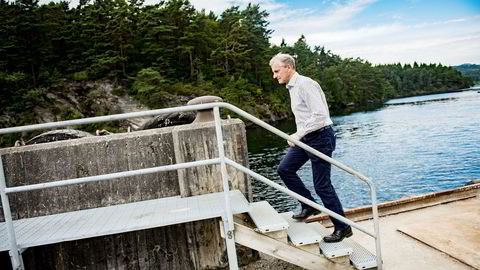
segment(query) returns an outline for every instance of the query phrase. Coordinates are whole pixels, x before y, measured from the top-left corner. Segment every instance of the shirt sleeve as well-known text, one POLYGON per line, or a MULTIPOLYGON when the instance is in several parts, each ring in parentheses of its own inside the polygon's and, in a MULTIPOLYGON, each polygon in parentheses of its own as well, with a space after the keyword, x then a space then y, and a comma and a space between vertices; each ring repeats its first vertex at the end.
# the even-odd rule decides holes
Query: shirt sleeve
POLYGON ((311 132, 321 128, 327 125, 331 124, 329 113, 325 96, 319 84, 312 80, 306 82, 301 85, 301 96, 304 101, 307 108, 310 112, 310 117, 306 119, 304 126, 302 129, 297 130, 297 134, 301 138, 307 134, 311 132))

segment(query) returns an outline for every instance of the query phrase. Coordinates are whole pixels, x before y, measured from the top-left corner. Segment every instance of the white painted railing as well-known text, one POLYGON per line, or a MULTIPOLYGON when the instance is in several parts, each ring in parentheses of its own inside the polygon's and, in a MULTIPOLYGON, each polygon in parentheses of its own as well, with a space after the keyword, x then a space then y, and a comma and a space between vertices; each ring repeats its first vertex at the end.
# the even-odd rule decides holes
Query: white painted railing
POLYGON ((21 253, 16 240, 8 196, 8 194, 69 185, 116 179, 126 177, 165 171, 175 170, 207 165, 220 164, 222 178, 225 197, 224 229, 230 269, 238 269, 234 237, 234 222, 230 203, 228 177, 226 168, 227 164, 284 193, 349 225, 367 234, 375 239, 376 249, 377 268, 382 270, 382 262, 379 229, 376 189, 372 181, 360 173, 312 148, 298 140, 293 139, 287 134, 253 116, 233 105, 222 102, 212 103, 177 107, 121 114, 39 124, 0 129, 0 135, 5 134, 63 127, 67 126, 87 124, 119 120, 177 112, 213 109, 217 141, 219 152, 218 158, 149 168, 94 176, 63 180, 38 184, 13 187, 7 187, 3 168, 3 164, 0 155, 0 193, 9 240, 11 261, 13 269, 24 269, 21 253), (225 108, 285 139, 291 141, 303 149, 321 158, 335 166, 355 176, 366 183, 370 187, 374 228, 372 232, 348 219, 335 213, 312 201, 264 177, 225 157, 223 136, 219 108, 225 108))

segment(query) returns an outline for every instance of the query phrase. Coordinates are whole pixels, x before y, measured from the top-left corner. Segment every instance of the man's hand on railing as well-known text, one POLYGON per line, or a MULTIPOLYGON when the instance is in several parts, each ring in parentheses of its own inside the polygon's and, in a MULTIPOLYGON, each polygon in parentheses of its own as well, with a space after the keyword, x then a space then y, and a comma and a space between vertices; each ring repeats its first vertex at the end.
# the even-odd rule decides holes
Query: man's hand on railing
MULTIPOLYGON (((296 134, 298 133, 293 133, 295 134, 292 134, 291 133, 290 138, 294 139, 299 140, 301 139, 299 135, 296 134)), ((288 140, 287 141, 288 145, 291 147, 295 147, 295 145, 292 141, 288 140)))

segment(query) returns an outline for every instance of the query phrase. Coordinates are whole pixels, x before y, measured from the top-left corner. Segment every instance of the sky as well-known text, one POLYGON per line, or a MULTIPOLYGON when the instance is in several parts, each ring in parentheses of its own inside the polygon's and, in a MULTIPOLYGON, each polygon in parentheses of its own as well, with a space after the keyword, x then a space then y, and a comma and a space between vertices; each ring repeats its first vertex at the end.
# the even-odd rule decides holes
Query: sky
MULTIPOLYGON (((190 0, 191 4, 198 10, 204 9, 220 15, 224 10, 233 5, 243 8, 250 2, 258 5, 270 14, 268 18, 269 24, 268 28, 274 31, 271 36, 270 43, 279 45, 283 39, 291 46, 303 33, 309 46, 322 46, 343 58, 361 58, 375 64, 402 63, 440 63, 444 65, 457 65, 467 63, 480 64, 480 0, 190 0)), ((145 0, 146 5, 158 3, 160 0, 145 0)), ((73 4, 77 0, 71 0, 73 4)))

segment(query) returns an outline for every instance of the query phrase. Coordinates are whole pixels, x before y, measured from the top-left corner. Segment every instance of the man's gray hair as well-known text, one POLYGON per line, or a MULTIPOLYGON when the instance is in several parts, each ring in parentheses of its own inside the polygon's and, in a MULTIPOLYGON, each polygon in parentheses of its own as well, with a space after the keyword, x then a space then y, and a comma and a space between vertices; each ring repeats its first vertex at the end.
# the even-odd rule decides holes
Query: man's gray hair
POLYGON ((272 57, 272 58, 269 63, 270 66, 272 66, 278 63, 286 66, 290 66, 294 69, 296 68, 295 65, 295 60, 292 56, 288 54, 279 53, 272 57))

